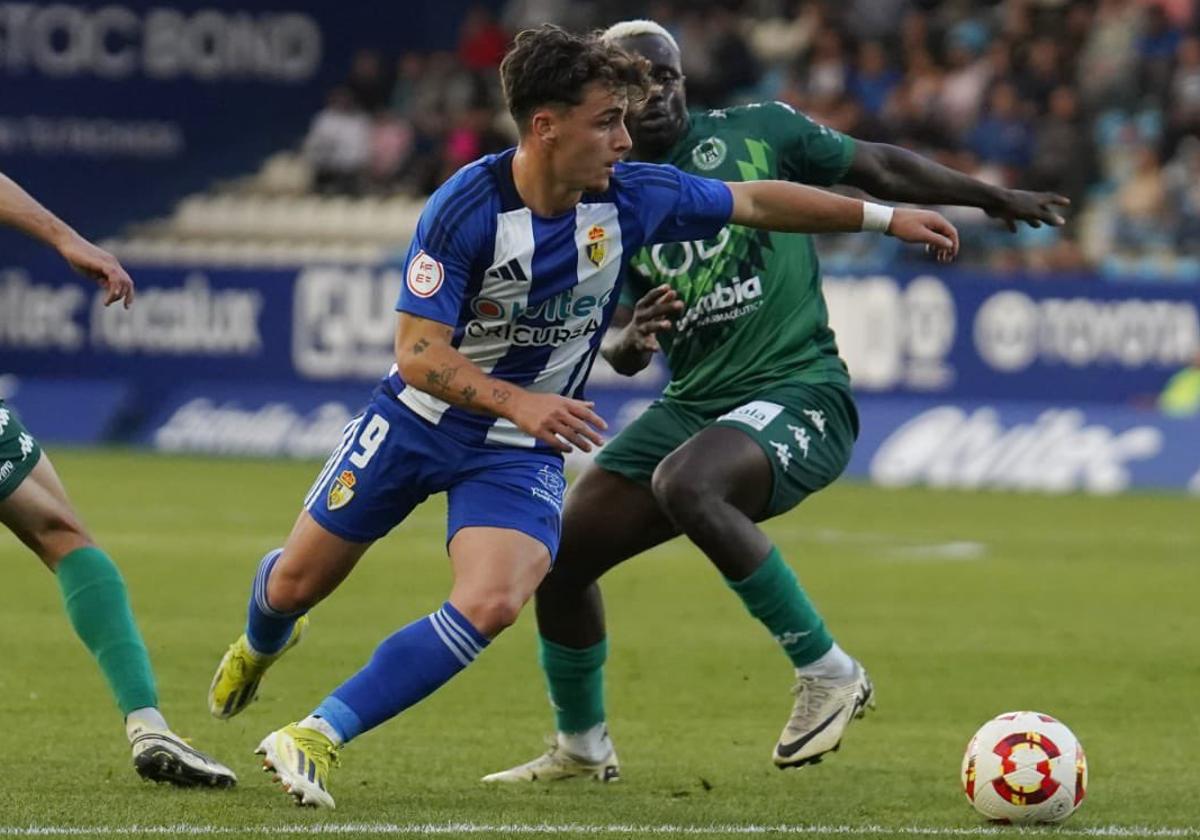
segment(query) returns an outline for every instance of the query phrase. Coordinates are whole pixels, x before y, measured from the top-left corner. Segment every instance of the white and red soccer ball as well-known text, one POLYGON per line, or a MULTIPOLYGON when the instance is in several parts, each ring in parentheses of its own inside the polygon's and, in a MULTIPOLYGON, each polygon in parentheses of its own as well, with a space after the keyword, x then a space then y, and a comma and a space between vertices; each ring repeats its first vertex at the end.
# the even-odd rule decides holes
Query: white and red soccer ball
POLYGON ((1087 791, 1088 770, 1084 749, 1068 727, 1051 716, 1031 711, 1004 713, 984 724, 969 742, 962 764, 962 781, 965 794, 977 811, 991 820, 1020 824, 1061 822, 1077 810, 1087 791))

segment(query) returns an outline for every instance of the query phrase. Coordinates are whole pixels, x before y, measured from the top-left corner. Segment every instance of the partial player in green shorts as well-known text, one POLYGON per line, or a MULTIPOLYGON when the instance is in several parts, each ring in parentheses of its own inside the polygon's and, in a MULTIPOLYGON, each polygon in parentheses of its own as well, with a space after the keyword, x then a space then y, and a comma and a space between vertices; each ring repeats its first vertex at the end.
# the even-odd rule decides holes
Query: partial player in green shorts
MULTIPOLYGON (((159 709, 155 682, 148 654, 134 619, 124 581, 112 560, 95 544, 72 507, 58 475, 32 435, 22 425, 13 408, 0 399, 0 520, 55 574, 72 627, 98 663, 124 718, 134 766, 141 777, 182 786, 229 787, 236 783, 236 775, 229 768, 190 746, 172 732, 159 709)), ((135 297, 133 281, 113 256, 89 242, 38 203, 13 181, 0 173, 0 224, 10 225, 54 247, 75 270, 97 282, 107 292, 105 305, 122 301, 127 308, 135 297)))
MULTIPOLYGON (((547 753, 525 764, 484 777, 486 781, 542 781, 578 777, 609 781, 620 773, 605 721, 602 668, 608 653, 598 577, 614 566, 683 532, 705 553, 752 615, 768 629, 796 671, 794 708, 772 754, 780 768, 811 764, 838 747, 849 723, 871 704, 873 688, 862 666, 838 646, 788 563, 755 522, 784 512, 837 478, 848 461, 858 425, 847 372, 828 324, 815 251, 810 236, 762 232, 729 225, 713 240, 652 246, 636 256, 602 352, 618 372, 630 375, 647 366, 653 353, 664 352, 672 377, 661 398, 604 448, 567 497, 558 560, 536 595, 541 656, 557 721, 557 740, 547 753)), ((629 21, 610 28, 604 36, 649 60, 655 84, 638 110, 627 116, 636 157, 728 181, 783 179, 820 185, 851 184, 885 200, 977 206, 1007 223, 1060 224, 1061 196, 994 188, 891 145, 861 142, 817 124, 780 102, 688 114, 678 46, 664 28, 650 21, 629 21)), ((863 224, 891 225, 887 208, 867 205, 863 224)))
POLYGON ((5 405, 4 399, 0 399, 0 503, 8 498, 25 479, 34 468, 41 456, 41 449, 36 440, 29 434, 13 411, 5 405))

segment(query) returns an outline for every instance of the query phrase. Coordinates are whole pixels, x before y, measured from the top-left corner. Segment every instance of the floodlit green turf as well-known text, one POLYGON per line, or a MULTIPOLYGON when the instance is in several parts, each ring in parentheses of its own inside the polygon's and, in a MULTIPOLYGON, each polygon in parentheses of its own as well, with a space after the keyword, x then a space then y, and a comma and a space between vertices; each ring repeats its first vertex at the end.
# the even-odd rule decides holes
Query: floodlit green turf
POLYGON ((1088 801, 1067 826, 1140 825, 1178 827, 1199 825, 1200 675, 1200 514, 1196 499, 1149 496, 1094 498, 883 490, 842 483, 768 526, 822 609, 838 640, 868 666, 878 687, 879 711, 851 728, 840 753, 818 767, 783 773, 771 766, 769 754, 790 707, 790 671, 782 655, 695 549, 681 540, 627 564, 605 580, 611 629, 610 720, 624 770, 620 784, 492 789, 476 782, 480 775, 535 756, 552 726, 536 661, 531 611, 468 671, 430 700, 350 746, 332 783, 337 812, 300 812, 267 782, 250 751, 265 732, 303 715, 366 659, 383 635, 440 605, 450 582, 443 551, 444 507, 435 500, 375 549, 336 595, 314 613, 310 637, 269 674, 257 705, 227 724, 208 718, 203 697, 221 650, 241 631, 248 587, 259 556, 285 536, 317 465, 156 457, 142 454, 59 452, 54 459, 87 523, 123 569, 158 672, 165 713, 179 731, 232 764, 243 780, 234 792, 182 792, 145 785, 132 772, 118 716, 92 663, 67 626, 52 579, 7 532, 0 534, 0 709, 0 827, 194 824, 236 827, 329 822, 583 824, 803 824, 962 827, 982 825, 958 790, 960 752, 977 726, 999 712, 1027 707, 1052 713, 1070 725, 1086 746, 1092 772, 1088 801))

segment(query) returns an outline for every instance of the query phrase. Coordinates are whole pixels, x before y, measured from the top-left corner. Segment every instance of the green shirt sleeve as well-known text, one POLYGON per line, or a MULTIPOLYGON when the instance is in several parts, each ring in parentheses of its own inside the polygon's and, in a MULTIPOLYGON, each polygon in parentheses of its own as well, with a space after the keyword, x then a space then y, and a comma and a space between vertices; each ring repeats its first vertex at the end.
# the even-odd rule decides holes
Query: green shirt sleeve
POLYGON ((763 106, 771 122, 772 144, 778 150, 781 174, 790 180, 808 184, 827 186, 840 182, 848 169, 853 158, 855 147, 853 138, 818 123, 782 102, 771 102, 763 106))

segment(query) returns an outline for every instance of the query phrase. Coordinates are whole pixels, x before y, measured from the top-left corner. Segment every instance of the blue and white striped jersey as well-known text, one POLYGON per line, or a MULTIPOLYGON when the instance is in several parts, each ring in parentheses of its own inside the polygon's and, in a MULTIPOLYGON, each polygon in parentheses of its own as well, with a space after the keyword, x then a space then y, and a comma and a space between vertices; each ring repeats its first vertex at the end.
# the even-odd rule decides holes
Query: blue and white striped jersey
MULTIPOLYGON (((572 211, 552 218, 539 217, 523 204, 513 184, 513 150, 482 158, 460 170, 431 196, 422 214, 405 261, 405 279, 396 310, 454 326, 452 345, 487 374, 529 390, 579 397, 619 297, 619 291, 631 256, 648 243, 710 239, 718 233, 732 215, 732 196, 724 182, 695 177, 668 166, 634 163, 617 164, 606 193, 586 194, 572 211)), ((509 421, 461 409, 404 383, 393 365, 386 383, 404 404, 431 423, 465 442, 532 448, 545 448, 509 421)))

